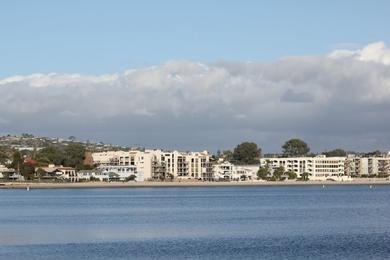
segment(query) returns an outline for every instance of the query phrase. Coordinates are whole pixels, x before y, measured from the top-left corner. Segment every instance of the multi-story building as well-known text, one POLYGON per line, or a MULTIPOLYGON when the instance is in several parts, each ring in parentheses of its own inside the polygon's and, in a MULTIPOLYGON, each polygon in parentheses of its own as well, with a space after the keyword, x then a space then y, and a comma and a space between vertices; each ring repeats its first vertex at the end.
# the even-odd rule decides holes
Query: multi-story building
POLYGON ((99 169, 111 172, 120 175, 121 180, 131 176, 132 175, 136 175, 136 180, 141 181, 152 178, 151 171, 151 157, 150 153, 134 150, 128 151, 111 151, 92 153, 93 163, 98 165, 99 169))
POLYGON ((253 180, 257 179, 257 173, 259 169, 260 165, 235 165, 229 162, 224 162, 213 165, 213 180, 248 180, 253 180))
POLYGON ((139 151, 133 150, 131 151, 114 151, 94 153, 92 155, 94 163, 99 165, 100 167, 107 166, 133 166, 137 169, 133 174, 137 175, 137 180, 141 181, 149 179, 187 179, 210 180, 212 175, 211 167, 209 159, 210 157, 207 151, 199 152, 183 152, 173 151, 151 150, 139 151))
POLYGON ((213 177, 217 180, 223 179, 228 180, 230 180, 234 178, 234 166, 232 163, 228 162, 224 162, 216 164, 213 167, 213 177))
POLYGON ((187 172, 190 178, 192 178, 204 180, 210 180, 212 177, 212 166, 209 159, 209 155, 207 151, 203 151, 205 152, 191 152, 184 155, 184 157, 188 166, 188 170, 187 172))
POLYGON ((349 165, 349 169, 352 176, 358 177, 367 176, 366 177, 379 175, 383 176, 390 175, 390 156, 385 156, 377 157, 379 156, 372 157, 368 157, 348 156, 349 165))
POLYGON ((345 170, 347 163, 346 157, 327 157, 323 155, 312 157, 304 157, 282 158, 264 158, 260 160, 262 168, 268 166, 272 170, 273 170, 283 165, 285 172, 291 171, 295 172, 299 178, 303 172, 309 173, 309 179, 314 180, 324 180, 328 179, 341 180, 348 179, 345 170))

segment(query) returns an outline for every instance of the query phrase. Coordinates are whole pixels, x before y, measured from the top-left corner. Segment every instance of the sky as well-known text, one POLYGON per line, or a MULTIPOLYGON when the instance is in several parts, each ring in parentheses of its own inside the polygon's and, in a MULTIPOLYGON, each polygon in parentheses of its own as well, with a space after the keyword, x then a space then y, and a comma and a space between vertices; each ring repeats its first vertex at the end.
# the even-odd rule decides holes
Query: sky
POLYGON ((154 148, 212 151, 230 149, 242 141, 255 141, 266 152, 279 152, 282 144, 290 138, 303 138, 315 152, 340 148, 359 151, 390 150, 390 52, 389 1, 172 1, 33 1, 3 0, 0 5, 0 134, 19 134, 24 132, 55 137, 75 136, 81 139, 132 146, 136 145, 154 148))

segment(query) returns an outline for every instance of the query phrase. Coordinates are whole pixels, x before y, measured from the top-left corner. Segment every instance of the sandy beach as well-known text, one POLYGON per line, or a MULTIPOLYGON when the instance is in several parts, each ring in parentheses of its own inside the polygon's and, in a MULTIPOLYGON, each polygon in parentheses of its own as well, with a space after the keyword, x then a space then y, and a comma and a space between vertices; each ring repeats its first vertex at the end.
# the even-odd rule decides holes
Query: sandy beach
POLYGON ((276 182, 270 181, 253 181, 247 182, 243 181, 237 182, 208 182, 186 181, 180 182, 176 181, 170 182, 112 182, 109 183, 105 182, 87 182, 67 183, 21 182, 0 182, 0 189, 27 189, 28 186, 31 189, 56 189, 67 188, 65 189, 74 188, 133 188, 156 187, 160 188, 169 187, 224 187, 239 186, 243 187, 248 186, 285 186, 308 185, 390 185, 390 180, 380 179, 373 179, 375 178, 368 179, 364 179, 355 179, 352 181, 339 182, 329 181, 280 181, 276 182))

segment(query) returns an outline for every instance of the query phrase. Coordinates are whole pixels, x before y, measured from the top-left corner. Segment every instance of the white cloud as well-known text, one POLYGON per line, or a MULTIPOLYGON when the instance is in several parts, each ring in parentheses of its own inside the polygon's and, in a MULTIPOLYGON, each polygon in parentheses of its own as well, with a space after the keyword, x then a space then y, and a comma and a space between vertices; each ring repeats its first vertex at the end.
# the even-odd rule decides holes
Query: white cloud
POLYGON ((359 59, 363 61, 372 61, 385 64, 386 65, 390 65, 390 51, 386 46, 384 42, 376 42, 378 43, 373 43, 369 45, 362 49, 359 53, 359 59))
POLYGON ((376 42, 368 45, 361 49, 355 50, 356 51, 343 49, 341 50, 336 50, 329 54, 330 59, 331 58, 345 58, 352 57, 358 60, 370 62, 374 62, 381 63, 386 65, 390 65, 390 49, 385 46, 387 45, 383 42, 376 42))
POLYGON ((259 141, 265 149, 277 150, 284 139, 297 136, 307 139, 313 146, 329 148, 329 144, 342 144, 333 140, 342 140, 347 148, 357 145, 354 138, 365 138, 362 142, 366 149, 369 145, 364 140, 376 140, 384 147, 389 145, 390 131, 390 70, 389 51, 383 43, 375 43, 356 51, 335 51, 327 57, 288 57, 269 64, 234 62, 221 62, 210 64, 203 64, 187 61, 171 61, 159 66, 127 71, 123 73, 96 76, 73 74, 37 74, 0 79, 0 116, 4 131, 28 132, 33 129, 38 132, 65 133, 87 138, 100 137, 127 144, 133 143, 166 147, 170 144, 176 148, 190 149, 198 147, 215 149, 230 147, 243 139, 259 141))
POLYGON ((330 59, 331 58, 336 58, 334 59, 341 58, 346 58, 355 56, 357 53, 356 51, 346 50, 342 49, 340 50, 336 50, 329 54, 330 59))

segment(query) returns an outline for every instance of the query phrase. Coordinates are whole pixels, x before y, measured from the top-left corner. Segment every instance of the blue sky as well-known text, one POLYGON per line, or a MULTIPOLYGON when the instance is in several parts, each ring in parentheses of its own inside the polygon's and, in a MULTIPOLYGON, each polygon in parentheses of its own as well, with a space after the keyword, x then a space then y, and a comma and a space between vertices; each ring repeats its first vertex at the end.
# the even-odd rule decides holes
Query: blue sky
POLYGON ((0 78, 21 74, 58 72, 63 73, 99 74, 118 72, 131 68, 136 68, 159 64, 172 60, 184 59, 200 62, 213 62, 219 60, 230 60, 264 62, 270 62, 281 57, 295 55, 323 55, 337 48, 359 48, 371 42, 380 41, 389 42, 390 32, 388 13, 390 1, 231 1, 118 1, 47 1, 37 0, 33 1, 3 0, 0 5, 0 78))
POLYGON ((147 147, 186 150, 218 150, 231 149, 242 141, 255 141, 266 152, 278 152, 285 141, 291 138, 301 138, 307 141, 315 152, 338 148, 361 151, 390 150, 390 47, 390 1, 274 1, 173 1, 86 1, 39 1, 2 0, 0 6, 0 134, 30 133, 42 136, 62 137, 75 136, 83 140, 103 141, 123 145, 139 145, 147 147))

